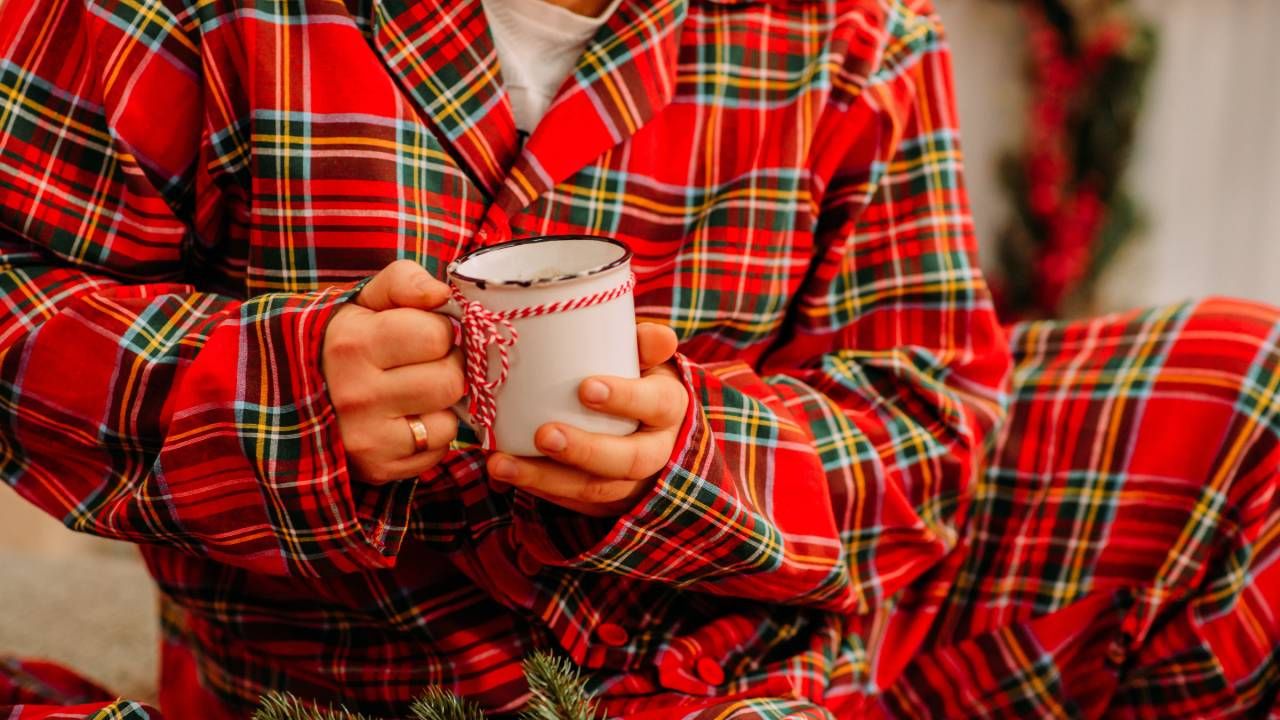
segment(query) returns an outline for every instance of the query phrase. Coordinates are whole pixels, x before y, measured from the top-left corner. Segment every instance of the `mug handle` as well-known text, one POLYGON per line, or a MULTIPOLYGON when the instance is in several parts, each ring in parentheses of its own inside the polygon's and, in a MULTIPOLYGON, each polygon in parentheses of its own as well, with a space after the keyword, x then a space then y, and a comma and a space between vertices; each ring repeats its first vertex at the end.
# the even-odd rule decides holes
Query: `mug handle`
MULTIPOLYGON (((465 394, 451 409, 462 423, 474 431, 475 427, 471 421, 468 398, 465 394)), ((430 311, 445 315, 460 323, 463 315, 461 308, 451 296, 445 303, 430 311)))

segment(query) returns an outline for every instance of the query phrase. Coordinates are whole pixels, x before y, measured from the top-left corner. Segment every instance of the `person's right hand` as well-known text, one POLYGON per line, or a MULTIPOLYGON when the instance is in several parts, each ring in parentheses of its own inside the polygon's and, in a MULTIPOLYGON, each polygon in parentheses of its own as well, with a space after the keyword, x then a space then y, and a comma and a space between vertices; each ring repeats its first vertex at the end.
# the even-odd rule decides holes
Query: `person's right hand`
POLYGON ((385 267, 364 287, 356 298, 336 311, 324 333, 322 367, 348 459, 358 478, 376 485, 417 476, 439 463, 457 433, 457 418, 449 408, 465 395, 462 353, 453 346, 453 327, 448 317, 431 311, 449 298, 449 288, 413 261, 399 260, 385 267), (427 428, 427 450, 417 453, 409 421, 419 417, 427 428))

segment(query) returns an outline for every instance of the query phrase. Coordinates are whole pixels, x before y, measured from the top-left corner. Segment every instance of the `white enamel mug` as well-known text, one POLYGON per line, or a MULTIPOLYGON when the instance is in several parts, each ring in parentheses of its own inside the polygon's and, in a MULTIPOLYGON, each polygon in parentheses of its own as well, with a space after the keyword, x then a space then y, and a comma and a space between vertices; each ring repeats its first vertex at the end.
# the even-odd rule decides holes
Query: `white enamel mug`
MULTIPOLYGON (((502 350, 506 350, 508 371, 504 381, 491 392, 494 412, 490 448, 521 456, 542 456, 534 444, 534 434, 541 425, 554 420, 592 432, 622 436, 636 431, 639 422, 587 409, 578 399, 579 384, 589 376, 604 375, 639 378, 630 250, 618 241, 599 237, 575 235, 526 238, 478 249, 456 259, 448 267, 448 280, 470 308, 478 306, 491 313, 517 315, 495 326, 499 337, 508 338, 514 328, 515 341, 506 346, 480 338, 482 350, 468 349, 467 332, 475 332, 476 323, 464 321, 464 308, 452 300, 439 310, 462 321, 464 354, 468 365, 468 395, 461 407, 476 399, 477 389, 471 385, 474 352, 488 353, 488 380, 496 380, 502 368, 502 350), (537 310, 525 317, 521 311, 532 308, 537 310)), ((484 439, 483 423, 460 407, 458 416, 484 439)))

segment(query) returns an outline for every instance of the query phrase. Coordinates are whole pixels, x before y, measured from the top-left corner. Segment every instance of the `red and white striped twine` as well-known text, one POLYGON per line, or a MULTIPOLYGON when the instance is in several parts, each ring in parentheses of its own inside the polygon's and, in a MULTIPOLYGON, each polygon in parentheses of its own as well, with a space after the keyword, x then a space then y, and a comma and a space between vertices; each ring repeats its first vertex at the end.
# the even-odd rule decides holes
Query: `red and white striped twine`
POLYGON ((452 287, 452 297, 462 310, 462 317, 460 322, 467 384, 470 397, 469 407, 470 423, 479 434, 485 449, 494 448, 494 425, 496 417, 496 391, 507 379, 510 369, 509 348, 514 346, 518 339, 518 333, 511 321, 531 317, 569 311, 605 303, 618 298, 632 291, 635 283, 635 274, 629 273, 626 281, 611 289, 576 298, 504 311, 492 311, 480 303, 465 298, 456 286, 452 287), (496 377, 490 378, 489 347, 496 347, 499 355, 500 368, 496 377))

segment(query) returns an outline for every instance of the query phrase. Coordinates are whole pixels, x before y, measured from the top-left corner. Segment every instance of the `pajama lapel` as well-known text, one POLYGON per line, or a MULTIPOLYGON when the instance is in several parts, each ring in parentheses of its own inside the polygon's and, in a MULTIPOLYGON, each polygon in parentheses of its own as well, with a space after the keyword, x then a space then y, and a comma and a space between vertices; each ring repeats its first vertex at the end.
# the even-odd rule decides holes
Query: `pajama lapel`
POLYGON ((685 17, 687 0, 625 0, 591 41, 570 77, 566 80, 548 112, 529 139, 507 175, 494 203, 507 214, 515 213, 610 149, 632 136, 671 101, 674 93, 680 27, 685 17))
POLYGON ((607 150, 627 140, 671 102, 674 92, 680 28, 686 14, 686 0, 625 0, 591 41, 546 115, 521 150, 508 97, 503 89, 497 56, 480 0, 373 0, 372 41, 382 59, 452 155, 493 201, 477 240, 487 245, 510 237, 506 220, 607 150))
POLYGON ((495 196, 516 154, 518 143, 510 102, 500 83, 498 60, 480 0, 374 0, 372 10, 372 42, 380 57, 410 97, 424 120, 430 123, 439 139, 491 200, 495 196))

